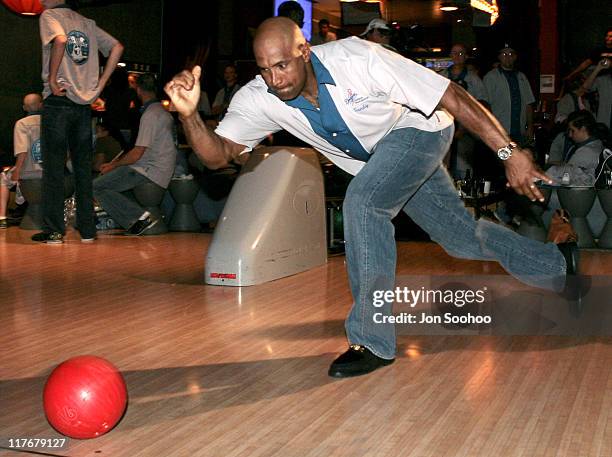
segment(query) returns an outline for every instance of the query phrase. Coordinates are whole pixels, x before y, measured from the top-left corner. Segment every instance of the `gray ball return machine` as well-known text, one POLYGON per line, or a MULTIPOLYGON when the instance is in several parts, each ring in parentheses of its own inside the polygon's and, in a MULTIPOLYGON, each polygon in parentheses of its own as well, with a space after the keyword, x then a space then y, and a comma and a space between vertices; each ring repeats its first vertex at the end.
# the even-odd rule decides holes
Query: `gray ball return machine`
POLYGON ((324 183, 318 156, 313 149, 290 147, 262 147, 254 150, 235 182, 215 230, 206 255, 205 272, 205 282, 212 285, 245 286, 259 284, 296 274, 324 264, 327 258, 324 183))

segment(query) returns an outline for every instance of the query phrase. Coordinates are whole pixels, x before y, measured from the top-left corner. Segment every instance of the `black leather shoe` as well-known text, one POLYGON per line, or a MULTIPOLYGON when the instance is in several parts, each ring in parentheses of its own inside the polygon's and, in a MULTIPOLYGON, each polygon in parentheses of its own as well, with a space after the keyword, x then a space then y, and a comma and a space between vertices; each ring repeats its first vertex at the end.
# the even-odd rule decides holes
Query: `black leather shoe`
POLYGON ((561 251, 566 261, 566 275, 575 275, 578 273, 579 263, 579 253, 577 245, 575 242, 570 242, 566 243, 561 243, 557 244, 557 248, 561 251))
POLYGON ((557 246, 565 258, 566 264, 566 280, 564 289, 561 294, 569 303, 570 312, 573 316, 578 317, 583 313, 583 298, 589 290, 591 285, 591 279, 587 276, 581 275, 579 269, 579 250, 575 242, 568 243, 559 243, 557 246))
POLYGON ((380 367, 389 365, 393 363, 396 359, 384 359, 377 356, 364 346, 358 345, 351 345, 348 350, 337 358, 331 365, 328 372, 329 376, 339 378, 358 376, 369 373, 380 367))

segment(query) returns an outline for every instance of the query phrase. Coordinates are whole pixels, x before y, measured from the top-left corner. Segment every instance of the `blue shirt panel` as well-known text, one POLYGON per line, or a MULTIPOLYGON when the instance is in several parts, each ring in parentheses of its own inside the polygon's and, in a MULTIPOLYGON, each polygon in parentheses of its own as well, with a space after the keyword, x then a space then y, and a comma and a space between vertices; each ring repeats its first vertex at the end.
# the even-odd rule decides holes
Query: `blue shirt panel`
POLYGON ((301 95, 291 101, 284 101, 287 105, 299 109, 306 117, 315 133, 351 157, 366 162, 370 159, 370 155, 349 129, 338 111, 334 102, 325 84, 336 84, 329 72, 315 55, 311 52, 311 60, 318 85, 318 98, 320 110, 316 108, 301 95))
POLYGON ((511 98, 511 119, 510 136, 517 141, 522 141, 521 110, 521 96, 517 73, 516 71, 508 71, 500 68, 500 70, 505 76, 509 86, 511 98))

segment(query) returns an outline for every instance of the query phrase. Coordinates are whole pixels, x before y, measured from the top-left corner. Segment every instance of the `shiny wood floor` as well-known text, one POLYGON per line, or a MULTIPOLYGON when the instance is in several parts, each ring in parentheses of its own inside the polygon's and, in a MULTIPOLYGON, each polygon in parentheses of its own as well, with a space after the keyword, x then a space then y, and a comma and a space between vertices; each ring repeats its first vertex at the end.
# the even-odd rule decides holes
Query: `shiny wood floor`
MULTIPOLYGON (((612 338, 453 336, 404 336, 399 339, 399 357, 394 365, 361 378, 334 380, 325 375, 329 364, 346 346, 342 325, 351 301, 342 257, 331 258, 327 265, 289 278, 245 289, 203 286, 203 258, 211 236, 203 234, 172 234, 154 237, 132 238, 103 235, 94 245, 81 244, 73 233, 59 247, 29 243, 30 233, 13 228, 0 232, 0 437, 59 437, 45 420, 40 400, 46 377, 59 362, 79 354, 93 354, 109 359, 122 370, 129 389, 129 406, 125 417, 112 432, 95 440, 70 440, 68 449, 39 451, 66 456, 174 456, 383 457, 563 456, 612 457, 612 338)), ((497 264, 453 259, 431 243, 399 243, 399 271, 403 274, 503 274, 497 264)), ((594 274, 612 274, 612 253, 586 252, 585 269, 594 274)), ((0 450, 0 455, 17 456, 25 454, 0 450)))

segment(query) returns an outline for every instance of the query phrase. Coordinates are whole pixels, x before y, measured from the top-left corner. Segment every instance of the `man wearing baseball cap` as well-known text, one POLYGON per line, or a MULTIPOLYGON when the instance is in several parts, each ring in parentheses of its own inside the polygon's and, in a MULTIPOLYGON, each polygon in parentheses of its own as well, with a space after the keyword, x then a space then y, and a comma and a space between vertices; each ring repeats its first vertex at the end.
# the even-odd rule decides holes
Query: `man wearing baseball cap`
POLYGON ((502 125, 510 134, 511 138, 518 143, 527 144, 533 139, 533 105, 535 98, 526 75, 516 69, 516 62, 519 54, 510 43, 504 43, 501 47, 498 54, 499 66, 485 75, 483 81, 488 93, 492 112, 502 125))
POLYGON ((384 20, 379 18, 375 18, 370 21, 365 30, 360 36, 365 39, 380 44, 386 48, 394 51, 398 51, 390 45, 391 36, 393 30, 384 20))

